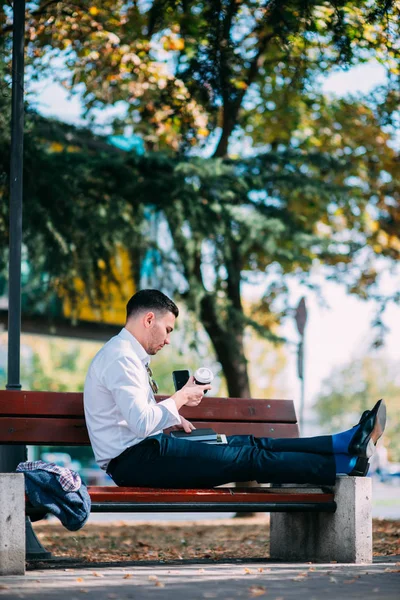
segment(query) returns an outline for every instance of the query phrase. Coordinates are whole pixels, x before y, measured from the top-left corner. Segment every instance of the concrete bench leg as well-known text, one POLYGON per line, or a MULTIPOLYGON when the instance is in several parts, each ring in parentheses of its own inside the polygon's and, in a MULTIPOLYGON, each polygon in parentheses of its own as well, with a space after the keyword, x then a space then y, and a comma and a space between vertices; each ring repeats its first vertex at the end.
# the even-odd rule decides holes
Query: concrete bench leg
POLYGON ((25 574, 25 500, 24 477, 23 473, 0 473, 0 575, 21 575, 25 574))
POLYGON ((370 478, 341 476, 336 479, 335 492, 335 500, 337 504, 337 509, 335 513, 271 513, 270 555, 272 559, 291 561, 314 561, 325 562, 336 561, 340 563, 372 563, 372 518, 371 509, 372 483, 370 478))

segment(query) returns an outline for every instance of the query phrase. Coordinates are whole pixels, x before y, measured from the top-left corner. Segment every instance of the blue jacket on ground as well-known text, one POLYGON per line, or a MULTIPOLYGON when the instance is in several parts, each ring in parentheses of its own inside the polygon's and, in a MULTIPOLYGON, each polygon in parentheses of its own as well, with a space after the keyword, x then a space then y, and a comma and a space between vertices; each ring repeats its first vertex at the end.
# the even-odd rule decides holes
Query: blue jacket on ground
POLYGON ((24 471, 25 479, 25 490, 32 505, 36 507, 44 507, 50 512, 60 519, 61 523, 69 530, 74 531, 78 530, 83 527, 89 517, 91 506, 91 500, 85 484, 82 482, 80 488, 76 491, 65 491, 61 486, 56 474, 44 470, 38 469, 39 470, 24 471))

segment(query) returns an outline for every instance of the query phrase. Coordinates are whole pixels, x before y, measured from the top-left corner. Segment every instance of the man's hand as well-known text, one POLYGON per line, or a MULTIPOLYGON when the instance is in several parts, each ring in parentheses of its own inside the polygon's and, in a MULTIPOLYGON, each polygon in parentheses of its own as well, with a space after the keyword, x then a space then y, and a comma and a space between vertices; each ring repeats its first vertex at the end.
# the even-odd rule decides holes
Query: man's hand
POLYGON ((205 390, 211 390, 211 385, 199 385, 193 382, 195 377, 191 376, 186 384, 172 396, 176 403, 178 409, 185 405, 189 407, 194 407, 200 404, 203 398, 205 390))
POLYGON ((181 425, 177 427, 184 429, 183 430, 187 433, 192 433, 190 432, 196 429, 194 425, 189 421, 182 416, 180 414, 181 424, 181 425))
POLYGON ((196 429, 194 425, 182 416, 180 415, 181 422, 179 425, 175 425, 165 430, 164 429, 164 433, 169 433, 172 431, 182 430, 182 429, 187 433, 192 433, 190 432, 196 429))

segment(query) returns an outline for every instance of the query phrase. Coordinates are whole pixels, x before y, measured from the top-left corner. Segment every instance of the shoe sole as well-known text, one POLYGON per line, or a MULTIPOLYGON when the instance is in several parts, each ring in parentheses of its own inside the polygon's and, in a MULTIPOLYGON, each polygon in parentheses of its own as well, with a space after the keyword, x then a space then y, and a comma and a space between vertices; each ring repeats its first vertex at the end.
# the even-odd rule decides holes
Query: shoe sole
POLYGON ((385 429, 386 423, 386 407, 385 403, 381 401, 376 416, 374 426, 371 433, 366 452, 367 458, 369 458, 373 455, 375 451, 375 447, 378 441, 382 435, 385 429))
POLYGON ((370 439, 367 446, 366 453, 366 458, 369 459, 372 457, 375 452, 376 448, 374 442, 370 439))
POLYGON ((376 417, 374 427, 371 433, 371 439, 375 445, 384 432, 386 424, 386 406, 384 402, 381 402, 376 417))

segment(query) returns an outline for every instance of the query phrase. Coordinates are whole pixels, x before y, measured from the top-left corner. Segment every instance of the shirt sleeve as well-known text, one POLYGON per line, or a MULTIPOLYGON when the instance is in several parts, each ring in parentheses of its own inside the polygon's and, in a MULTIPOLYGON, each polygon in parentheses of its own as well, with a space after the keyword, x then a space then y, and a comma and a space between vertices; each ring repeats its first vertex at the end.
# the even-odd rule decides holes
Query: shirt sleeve
POLYGON ((144 438, 181 422, 178 410, 173 399, 169 398, 158 403, 153 403, 149 398, 149 391, 143 380, 143 375, 140 371, 140 368, 131 357, 121 356, 111 363, 103 375, 103 384, 111 393, 130 430, 139 438, 144 438))

